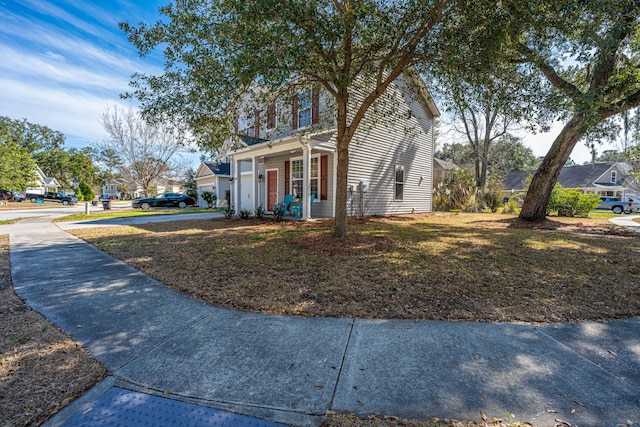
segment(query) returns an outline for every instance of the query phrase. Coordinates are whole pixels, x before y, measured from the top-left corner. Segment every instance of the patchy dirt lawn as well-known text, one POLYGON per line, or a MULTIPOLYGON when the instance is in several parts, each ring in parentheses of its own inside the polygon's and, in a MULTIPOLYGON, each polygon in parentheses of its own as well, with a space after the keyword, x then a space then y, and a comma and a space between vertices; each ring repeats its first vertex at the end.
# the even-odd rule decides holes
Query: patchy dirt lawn
POLYGON ((489 321, 551 322, 640 316, 640 239, 638 234, 615 226, 605 219, 555 219, 541 223, 523 223, 511 216, 486 214, 435 214, 378 218, 350 221, 350 238, 338 239, 332 236, 332 221, 280 222, 239 219, 158 223, 141 226, 76 230, 75 234, 108 253, 176 289, 206 301, 241 309, 312 316, 489 321))
POLYGON ((32 310, 16 296, 11 285, 11 278, 9 260, 9 242, 7 236, 0 236, 0 425, 5 426, 14 426, 39 425, 74 399, 106 376, 106 369, 84 349, 78 345, 36 312, 32 310))

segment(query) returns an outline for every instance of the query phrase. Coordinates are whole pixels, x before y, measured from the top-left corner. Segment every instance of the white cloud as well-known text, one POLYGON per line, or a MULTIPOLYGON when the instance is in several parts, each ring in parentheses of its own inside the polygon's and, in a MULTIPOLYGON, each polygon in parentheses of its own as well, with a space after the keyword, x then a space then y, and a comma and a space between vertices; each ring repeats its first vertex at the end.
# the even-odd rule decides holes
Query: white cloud
POLYGON ((117 95, 121 91, 126 90, 128 82, 127 75, 113 75, 102 72, 94 71, 71 64, 58 54, 51 52, 41 55, 36 55, 19 51, 5 46, 0 46, 0 55, 3 59, 0 68, 5 76, 12 76, 31 81, 47 81, 49 87, 56 84, 81 87, 112 91, 117 95))
POLYGON ((118 98, 100 97, 87 91, 51 88, 46 85, 28 85, 19 81, 0 78, 0 87, 6 88, 0 94, 0 115, 7 116, 13 119, 20 119, 25 118, 31 122, 41 124, 63 133, 69 138, 74 136, 74 140, 82 139, 86 142, 79 146, 85 146, 98 141, 104 137, 104 131, 98 120, 100 116, 109 105, 122 104, 118 98))

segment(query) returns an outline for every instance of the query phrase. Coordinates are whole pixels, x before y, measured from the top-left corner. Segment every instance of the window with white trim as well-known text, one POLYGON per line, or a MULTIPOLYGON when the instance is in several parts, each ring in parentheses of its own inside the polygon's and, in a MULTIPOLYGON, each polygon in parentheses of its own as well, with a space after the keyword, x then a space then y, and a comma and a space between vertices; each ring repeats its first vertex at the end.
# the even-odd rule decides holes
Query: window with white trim
POLYGON ((320 174, 319 161, 319 157, 312 157, 310 167, 310 194, 315 196, 314 200, 319 200, 319 196, 320 196, 319 192, 320 174))
POLYGON ((616 183, 617 181, 617 171, 613 170, 611 172, 611 183, 616 183))
MULTIPOLYGON (((304 172, 303 167, 303 161, 301 157, 296 159, 291 159, 291 193, 295 198, 299 198, 303 197, 303 176, 304 172)), ((320 159, 318 155, 311 157, 310 170, 310 194, 315 195, 315 200, 319 200, 320 194, 319 192, 320 188, 320 159)))
POLYGON ((303 159, 296 159, 291 161, 291 193, 294 198, 302 197, 303 191, 303 159))
POLYGON ((395 195, 394 200, 402 200, 403 196, 405 177, 405 171, 403 165, 395 165, 395 195))
POLYGON ((238 135, 244 135, 252 137, 255 137, 255 131, 254 124, 255 116, 240 116, 238 120, 238 135))
POLYGON ((312 91, 310 90, 298 94, 298 128, 304 128, 310 126, 312 123, 312 91))

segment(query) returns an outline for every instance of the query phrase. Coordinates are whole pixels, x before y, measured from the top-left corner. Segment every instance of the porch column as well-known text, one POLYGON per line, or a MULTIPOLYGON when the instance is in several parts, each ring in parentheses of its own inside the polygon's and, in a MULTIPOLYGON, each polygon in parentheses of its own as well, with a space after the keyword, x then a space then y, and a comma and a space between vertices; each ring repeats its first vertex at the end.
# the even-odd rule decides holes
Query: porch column
POLYGON ((338 161, 337 150, 333 152, 333 169, 331 173, 332 175, 332 214, 335 219, 336 213, 336 201, 337 179, 337 171, 338 161))
POLYGON ((258 167, 258 160, 255 156, 252 158, 253 180, 253 184, 254 204, 253 209, 256 210, 260 204, 259 201, 259 190, 258 167))
POLYGON ((241 169, 240 165, 241 161, 234 160, 232 164, 232 169, 231 173, 232 181, 231 185, 232 191, 231 203, 234 209, 238 214, 240 207, 240 194, 241 190, 240 179, 240 173, 241 169))
POLYGON ((311 218, 310 212, 311 208, 310 199, 310 187, 311 181, 310 177, 311 167, 311 148, 307 145, 303 145, 302 149, 303 159, 303 188, 302 211, 302 219, 307 220, 311 218))

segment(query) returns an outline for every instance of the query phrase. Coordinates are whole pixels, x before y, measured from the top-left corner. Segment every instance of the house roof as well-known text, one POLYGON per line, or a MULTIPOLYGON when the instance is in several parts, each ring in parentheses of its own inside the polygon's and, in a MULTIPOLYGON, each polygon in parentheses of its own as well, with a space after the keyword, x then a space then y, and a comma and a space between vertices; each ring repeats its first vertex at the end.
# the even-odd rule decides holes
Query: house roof
POLYGON ((447 161, 442 159, 434 158, 433 162, 434 164, 434 169, 448 170, 452 170, 460 168, 454 163, 449 161, 447 161))
POLYGON ((244 135, 238 135, 238 138, 248 146, 250 146, 262 143, 268 141, 267 139, 252 137, 244 135))
MULTIPOLYGON (((585 188, 599 186, 615 186, 620 184, 615 183, 611 183, 609 177, 605 176, 613 167, 621 166, 617 169, 624 170, 624 163, 617 163, 608 162, 604 163, 597 163, 585 165, 568 166, 563 168, 558 178, 558 182, 565 188, 585 188), (599 178, 603 181, 598 182, 599 178)), ((505 190, 522 190, 525 186, 524 182, 528 175, 533 175, 537 170, 531 171, 521 171, 508 173, 503 180, 505 190)))
POLYGON ((229 176, 230 174, 230 163, 208 162, 203 162, 206 167, 215 175, 229 176))

